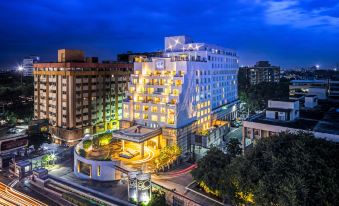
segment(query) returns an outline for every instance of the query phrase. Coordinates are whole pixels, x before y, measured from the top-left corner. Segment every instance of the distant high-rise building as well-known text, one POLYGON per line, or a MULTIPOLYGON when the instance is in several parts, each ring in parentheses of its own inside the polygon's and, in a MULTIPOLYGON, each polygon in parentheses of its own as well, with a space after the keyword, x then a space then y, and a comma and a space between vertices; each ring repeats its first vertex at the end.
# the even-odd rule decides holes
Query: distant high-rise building
POLYGON ((50 126, 49 128, 53 138, 54 142, 70 145, 75 144, 82 139, 84 133, 96 133, 119 128, 119 120, 122 116, 122 102, 133 65, 128 63, 98 63, 98 58, 84 58, 84 52, 77 50, 71 50, 63 49, 58 51, 58 63, 40 63, 34 64, 34 117, 37 119, 48 119, 50 126))
POLYGON ((39 62, 40 58, 37 56, 28 56, 23 59, 22 68, 23 66, 23 76, 27 77, 28 76, 33 76, 33 72, 34 68, 33 69, 33 64, 39 62))
POLYGON ((255 85, 260 83, 263 82, 273 82, 278 83, 280 79, 280 67, 276 66, 272 66, 268 61, 259 61, 252 67, 240 67, 239 72, 239 77, 244 78, 246 82, 247 82, 251 85, 255 85))

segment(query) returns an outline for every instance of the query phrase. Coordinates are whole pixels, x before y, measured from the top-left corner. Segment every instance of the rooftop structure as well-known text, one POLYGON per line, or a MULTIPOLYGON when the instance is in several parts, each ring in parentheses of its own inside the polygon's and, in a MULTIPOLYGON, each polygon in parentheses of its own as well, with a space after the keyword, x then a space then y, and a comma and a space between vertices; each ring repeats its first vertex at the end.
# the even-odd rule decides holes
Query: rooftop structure
POLYGON ((318 108, 317 99, 315 96, 307 96, 305 104, 306 107, 300 108, 299 104, 299 100, 281 101, 269 101, 269 105, 265 113, 254 116, 243 122, 243 146, 245 147, 254 143, 256 139, 265 138, 283 132, 296 132, 301 131, 313 133, 316 138, 321 138, 333 141, 339 142, 339 109, 333 108, 327 111, 319 107, 318 108))
POLYGON ((335 80, 323 79, 319 80, 315 80, 311 79, 313 80, 292 80, 291 79, 289 88, 290 90, 290 95, 293 99, 294 98, 301 95, 315 95, 317 96, 319 100, 324 100, 326 99, 332 101, 339 101, 339 81, 335 80))
POLYGON ((136 61, 141 61, 141 59, 145 59, 153 57, 161 57, 163 55, 163 51, 151 52, 133 52, 129 51, 126 53, 118 54, 117 57, 117 61, 120 62, 127 62, 132 63, 136 61))

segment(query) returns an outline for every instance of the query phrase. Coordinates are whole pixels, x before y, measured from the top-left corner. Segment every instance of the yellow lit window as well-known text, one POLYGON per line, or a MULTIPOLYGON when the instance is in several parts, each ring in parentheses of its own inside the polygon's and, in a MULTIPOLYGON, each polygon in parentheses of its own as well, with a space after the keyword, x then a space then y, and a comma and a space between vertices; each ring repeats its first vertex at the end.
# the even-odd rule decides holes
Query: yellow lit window
POLYGON ((155 97, 154 99, 154 103, 159 103, 160 102, 160 98, 159 97, 155 97))
POLYGON ((173 94, 175 95, 179 95, 179 90, 177 89, 173 89, 173 94))
POLYGON ((138 104, 136 105, 135 106, 135 110, 140 110, 140 105, 138 104))
POLYGON ((158 112, 158 107, 154 106, 152 108, 152 112, 158 112))
POLYGON ((129 113, 126 113, 125 111, 124 116, 126 118, 130 117, 129 116, 129 113))
POLYGON ((165 108, 161 108, 161 113, 166 113, 166 109, 165 108))
POLYGON ((97 166, 97 176, 101 176, 101 170, 100 166, 97 166))
POLYGON ((134 118, 139 119, 140 119, 140 113, 135 113, 134 116, 134 118))
POLYGON ((124 111, 129 110, 129 106, 125 104, 123 106, 124 111))
POLYGON ((168 109, 168 113, 172 115, 174 114, 174 110, 172 109, 168 109))
POLYGON ((154 121, 158 121, 158 116, 156 115, 152 115, 151 120, 154 121))
POLYGON ((143 119, 147 120, 148 118, 148 114, 143 114, 143 119))
POLYGON ((143 109, 143 111, 148 111, 149 107, 148 106, 144 106, 143 109))
POLYGON ((165 116, 161 116, 160 120, 161 122, 165 122, 166 120, 165 116))
POLYGON ((173 118, 169 118, 167 123, 170 124, 174 124, 174 119, 173 118))

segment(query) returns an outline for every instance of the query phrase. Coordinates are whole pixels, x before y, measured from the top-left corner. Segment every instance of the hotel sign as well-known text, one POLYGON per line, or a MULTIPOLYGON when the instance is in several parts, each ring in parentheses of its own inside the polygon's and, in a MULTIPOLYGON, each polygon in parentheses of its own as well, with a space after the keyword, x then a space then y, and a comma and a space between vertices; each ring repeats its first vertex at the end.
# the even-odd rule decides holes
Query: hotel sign
POLYGON ((158 70, 164 70, 165 68, 165 60, 163 59, 159 59, 157 60, 156 60, 155 64, 155 68, 158 70))

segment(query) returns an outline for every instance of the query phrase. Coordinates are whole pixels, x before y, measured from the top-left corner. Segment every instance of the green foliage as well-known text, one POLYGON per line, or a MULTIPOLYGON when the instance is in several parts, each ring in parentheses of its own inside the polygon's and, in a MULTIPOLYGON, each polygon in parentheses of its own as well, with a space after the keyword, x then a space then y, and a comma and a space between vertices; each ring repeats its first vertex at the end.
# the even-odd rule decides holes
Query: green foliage
POLYGON ((152 193, 152 197, 150 201, 147 205, 148 206, 165 206, 166 204, 165 192, 160 190, 153 190, 152 193))
POLYGON ((228 154, 233 158, 239 155, 241 155, 242 151, 241 146, 241 144, 239 140, 235 138, 230 138, 228 143, 226 144, 226 148, 227 154, 228 154))
POLYGON ((335 143, 315 138, 311 134, 303 133, 295 134, 283 133, 276 136, 259 140, 253 148, 246 152, 245 156, 239 156, 232 160, 231 164, 227 168, 223 174, 226 184, 224 192, 234 205, 246 204, 250 204, 245 197, 253 197, 253 204, 260 205, 336 205, 339 201, 339 157, 339 145, 335 143))
POLYGON ((21 102, 25 99, 17 98, 20 96, 33 97, 34 91, 33 78, 27 77, 23 77, 23 83, 24 84, 20 85, 21 79, 20 75, 16 74, 11 74, 7 75, 0 75, 0 100, 6 102, 12 103, 5 106, 5 113, 2 118, 7 120, 11 124, 15 124, 17 121, 17 119, 23 119, 27 123, 32 119, 33 115, 33 102, 31 101, 21 102))
POLYGON ((32 134, 34 135, 29 135, 28 138, 29 142, 29 146, 33 145, 35 149, 39 148, 43 143, 51 143, 51 141, 52 140, 48 139, 48 136, 43 134, 32 134))
POLYGON ((212 147, 203 158, 198 161, 198 167, 191 172, 193 177, 198 183, 201 186, 206 190, 204 191, 220 196, 221 191, 223 191, 225 184, 225 182, 222 175, 219 174, 223 173, 226 169, 227 165, 231 163, 231 157, 225 154, 220 150, 214 147, 212 147))
POLYGON ((112 138, 112 134, 110 133, 101 133, 103 134, 99 134, 95 136, 94 135, 93 141, 93 145, 97 148, 101 146, 103 146, 107 145, 111 142, 112 138))
POLYGON ((107 204, 99 204, 96 202, 92 200, 87 199, 83 197, 69 193, 63 193, 62 196, 62 198, 76 205, 81 206, 103 206, 107 204))
POLYGON ((80 156, 85 157, 86 157, 86 151, 83 149, 79 149, 79 151, 78 152, 80 156))
POLYGON ((263 82, 256 85, 252 85, 240 86, 240 81, 239 83, 239 98, 241 102, 245 103, 245 110, 250 112, 252 113, 258 110, 262 110, 262 109, 266 108, 267 101, 270 99, 283 98, 288 98, 289 96, 289 83, 287 82, 273 83, 263 82))
POLYGON ((42 162, 45 163, 49 162, 50 158, 49 159, 49 155, 45 154, 47 155, 44 155, 41 159, 42 162))
POLYGON ((177 145, 173 145, 171 146, 167 146, 161 149, 159 156, 155 159, 156 168, 158 169, 163 168, 170 165, 180 156, 182 152, 181 148, 177 145))
POLYGON ((92 140, 84 140, 83 143, 83 148, 84 150, 88 150, 91 146, 92 144, 92 140))

